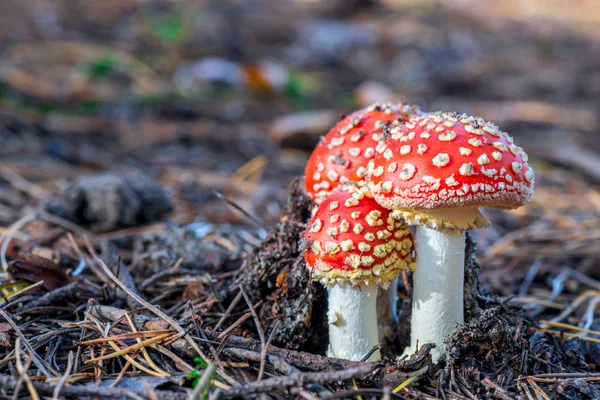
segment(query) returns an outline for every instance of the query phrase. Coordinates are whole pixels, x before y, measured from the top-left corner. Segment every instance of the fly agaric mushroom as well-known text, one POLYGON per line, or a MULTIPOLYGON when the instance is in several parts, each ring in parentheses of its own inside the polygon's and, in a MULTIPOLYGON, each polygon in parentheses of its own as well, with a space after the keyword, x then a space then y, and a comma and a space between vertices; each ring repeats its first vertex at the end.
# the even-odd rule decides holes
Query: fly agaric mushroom
MULTIPOLYGON (((353 113, 339 121, 320 142, 313 152, 307 164, 305 174, 305 183, 308 194, 318 203, 339 186, 348 182, 356 182, 359 186, 365 184, 368 163, 375 156, 375 148, 384 131, 383 126, 393 122, 398 123, 408 120, 411 115, 416 115, 421 112, 417 106, 406 104, 383 104, 377 103, 353 113)), ((380 292, 377 307, 379 316, 380 334, 381 340, 397 323, 397 278, 390 285, 390 290, 380 292)))
POLYGON ((435 343, 434 358, 438 360, 444 351, 444 338, 464 321, 463 303, 465 230, 487 226, 488 222, 479 211, 480 207, 514 209, 526 204, 533 194, 534 174, 525 152, 513 143, 513 139, 496 126, 481 119, 463 114, 438 112, 411 118, 409 122, 391 128, 389 137, 379 143, 376 155, 370 167, 370 188, 377 203, 393 211, 394 216, 416 226, 417 269, 414 277, 411 346, 414 350, 417 343, 435 343))
MULTIPOLYGON (((305 237, 308 243, 305 259, 314 279, 327 286, 328 292, 329 348, 328 355, 334 357, 357 361, 362 359, 379 342, 377 320, 376 304, 377 286, 385 288, 402 270, 412 267, 412 238, 409 228, 400 221, 394 220, 390 211, 383 208, 374 201, 366 186, 360 188, 353 185, 346 185, 333 193, 318 205, 309 223, 305 237)), ((371 354, 370 360, 380 359, 379 350, 371 354)))
POLYGON ((307 192, 317 203, 321 201, 339 186, 349 182, 354 182, 358 184, 365 184, 368 162, 375 156, 375 148, 383 132, 382 128, 384 124, 408 120, 409 116, 420 112, 418 107, 406 104, 393 105, 376 103, 364 109, 355 112, 339 121, 320 142, 316 147, 308 161, 305 172, 305 183, 307 192))

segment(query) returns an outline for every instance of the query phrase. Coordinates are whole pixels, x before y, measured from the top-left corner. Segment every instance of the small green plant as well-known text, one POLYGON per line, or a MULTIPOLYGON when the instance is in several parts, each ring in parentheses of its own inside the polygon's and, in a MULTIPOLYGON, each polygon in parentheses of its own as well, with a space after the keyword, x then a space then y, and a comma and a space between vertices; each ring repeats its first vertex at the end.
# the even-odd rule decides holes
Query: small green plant
POLYGON ((166 14, 158 15, 148 15, 148 23, 150 28, 159 38, 164 45, 177 45, 182 43, 187 37, 187 29, 181 12, 175 10, 166 14))
POLYGON ((284 93, 287 98, 295 109, 305 111, 314 108, 313 102, 311 98, 311 94, 316 93, 321 89, 321 85, 320 81, 313 77, 292 72, 290 72, 288 82, 284 89, 284 93))
POLYGON ((109 53, 102 56, 91 62, 87 70, 87 75, 93 80, 97 80, 104 79, 112 73, 117 69, 117 59, 115 55, 111 53, 109 53))
POLYGON ((198 357, 197 357, 193 360, 196 364, 194 370, 193 370, 188 373, 188 377, 189 379, 193 379, 192 384, 193 387, 196 387, 200 380, 203 372, 199 371, 204 369, 209 365, 202 358, 198 357))

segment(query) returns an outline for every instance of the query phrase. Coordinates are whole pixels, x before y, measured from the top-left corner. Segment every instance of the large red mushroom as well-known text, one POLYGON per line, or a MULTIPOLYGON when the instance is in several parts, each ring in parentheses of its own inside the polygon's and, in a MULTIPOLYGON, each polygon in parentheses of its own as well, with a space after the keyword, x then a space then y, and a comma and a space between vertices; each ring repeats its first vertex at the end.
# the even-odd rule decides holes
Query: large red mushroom
POLYGON ((416 237, 417 268, 414 280, 411 340, 413 351, 417 343, 436 343, 434 357, 439 358, 444 351, 444 338, 464 321, 463 304, 465 230, 487 226, 488 222, 478 209, 484 207, 514 209, 528 203, 533 193, 534 173, 523 150, 515 145, 512 138, 493 124, 464 114, 438 112, 426 115, 414 116, 406 123, 392 127, 389 135, 382 140, 370 167, 370 187, 378 203, 393 211, 394 216, 417 226, 416 237))

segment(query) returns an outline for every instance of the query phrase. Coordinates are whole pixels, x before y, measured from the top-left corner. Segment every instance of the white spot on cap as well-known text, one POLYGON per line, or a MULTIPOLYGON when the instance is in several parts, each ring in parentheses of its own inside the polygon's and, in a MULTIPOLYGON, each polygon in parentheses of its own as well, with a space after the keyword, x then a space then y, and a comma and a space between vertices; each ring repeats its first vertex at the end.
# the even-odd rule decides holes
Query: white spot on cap
POLYGON ((379 166, 373 170, 373 175, 377 177, 381 176, 384 172, 384 168, 383 166, 379 166))
POLYGON ((422 144, 418 144, 418 147, 417 152, 419 155, 423 155, 427 150, 428 149, 427 145, 420 143, 422 144))
POLYGON ((387 255, 386 247, 385 244, 382 244, 375 246, 373 253, 376 256, 374 257, 383 258, 387 255))
POLYGON ((466 163, 462 164, 459 170, 459 173, 464 176, 471 176, 475 175, 474 169, 473 167, 473 163, 466 163))
POLYGON ((363 227, 360 223, 356 223, 354 226, 353 231, 354 233, 359 234, 363 231, 364 228, 363 227))
POLYGON ((386 181, 382 183, 381 188, 382 192, 389 193, 392 191, 393 183, 390 181, 386 181))
POLYGON ((325 168, 324 164, 321 161, 319 164, 318 162, 317 168, 317 172, 323 172, 325 168))
POLYGON ((370 147, 365 150, 364 155, 367 158, 372 158, 374 156, 375 152, 376 151, 372 148, 370 147))
POLYGON ((503 156, 502 157, 502 153, 497 151, 493 151, 495 152, 492 152, 492 157, 497 161, 501 161, 503 156))
POLYGON ((340 224, 340 232, 344 233, 347 232, 348 232, 350 225, 348 221, 344 219, 340 224))
POLYGON ((513 162, 511 166, 513 171, 518 174, 520 174, 522 169, 522 165, 521 164, 517 162, 513 162))
POLYGON ((374 260, 375 261, 373 257, 369 256, 362 256, 361 259, 361 265, 367 267, 373 264, 374 260))
POLYGON ((338 231, 336 227, 329 227, 327 230, 327 234, 328 234, 334 237, 338 235, 338 231))
POLYGON ((317 218, 313 223, 310 229, 311 232, 316 233, 320 232, 320 231, 322 228, 322 222, 321 220, 317 218))
POLYGON ((446 186, 447 185, 451 187, 458 186, 459 184, 459 182, 454 178, 454 174, 449 177, 445 179, 446 186))
POLYGON ((325 244, 325 250, 327 253, 334 254, 338 253, 340 251, 339 247, 337 243, 332 241, 327 241, 325 244))
POLYGON ((360 267, 360 256, 356 254, 350 254, 345 260, 347 264, 351 265, 352 267, 356 269, 359 265, 360 267))
POLYGON ((493 145, 494 147, 502 152, 506 152, 507 150, 507 149, 506 145, 502 142, 494 142, 493 145))
POLYGON ((404 163, 400 172, 399 177, 401 179, 406 181, 412 179, 414 176, 416 172, 416 167, 412 164, 408 163, 404 163))
POLYGON ((344 203, 345 206, 348 207, 352 207, 358 205, 359 203, 358 199, 357 199, 353 197, 349 197, 344 203))
POLYGON ((451 141, 455 139, 457 135, 456 134, 454 131, 450 130, 443 133, 438 136, 440 137, 438 137, 440 141, 451 141))
POLYGON ((313 175, 313 179, 317 181, 321 180, 321 174, 317 172, 316 171, 313 175))
POLYGON ((495 169, 485 169, 485 167, 482 167, 482 173, 487 176, 491 178, 493 178, 496 174, 497 176, 497 170, 495 169))
POLYGON ((395 172, 397 168, 397 163, 395 162, 393 162, 388 165, 388 171, 389 173, 393 173, 395 172))
POLYGON ((361 211, 355 211, 351 213, 351 217, 354 219, 358 219, 359 218, 361 213, 359 212, 361 211))
POLYGON ((472 150, 468 148, 462 147, 460 147, 459 150, 460 154, 464 156, 467 156, 471 154, 472 152, 472 150))
POLYGON ((468 141, 468 143, 475 147, 478 147, 482 145, 482 141, 480 139, 476 138, 470 138, 468 141))
POLYGON ((487 155, 484 153, 485 154, 481 154, 477 160, 478 164, 483 165, 490 163, 490 161, 487 155))
POLYGON ((450 159, 449 155, 445 153, 438 153, 432 160, 433 165, 438 167, 442 167, 447 165, 449 163, 450 159))
POLYGON ((332 201, 329 206, 330 210, 334 210, 338 208, 339 204, 337 201, 332 201))
POLYGON ((335 137, 331 139, 330 145, 333 147, 341 146, 344 143, 345 139, 346 138, 341 137, 339 138, 335 137))
POLYGON ((360 155, 361 149, 359 148, 350 148, 348 151, 350 155, 354 157, 358 157, 360 155))
POLYGON ((400 154, 402 155, 406 155, 410 153, 411 151, 411 146, 409 145, 402 145, 400 149, 400 154))
POLYGON ((368 244, 364 242, 359 242, 358 247, 359 250, 363 252, 367 252, 371 250, 371 246, 368 244))
POLYGON ((332 170, 329 170, 327 173, 327 177, 332 181, 337 181, 339 177, 339 175, 336 171, 332 170))
POLYGON ((347 252, 352 250, 356 247, 354 247, 354 244, 351 239, 350 241, 349 239, 347 240, 341 241, 340 244, 342 251, 343 251, 347 252))
POLYGON ((427 139, 431 137, 430 133, 428 132, 422 132, 420 135, 421 138, 427 139))
POLYGON ((321 245, 319 241, 314 241, 311 246, 312 251, 318 254, 320 254, 322 250, 321 245))
POLYGON ((393 154, 392 150, 388 148, 384 151, 383 156, 385 159, 389 161, 393 156, 393 154))
POLYGON ((532 182, 534 179, 534 172, 532 168, 530 166, 525 173, 524 177, 528 182, 532 182))

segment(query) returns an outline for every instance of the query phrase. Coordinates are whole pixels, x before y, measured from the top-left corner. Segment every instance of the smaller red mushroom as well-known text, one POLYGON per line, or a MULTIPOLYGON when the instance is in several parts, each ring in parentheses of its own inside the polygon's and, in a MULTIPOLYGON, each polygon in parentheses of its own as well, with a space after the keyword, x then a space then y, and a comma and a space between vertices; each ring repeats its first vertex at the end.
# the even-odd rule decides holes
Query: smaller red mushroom
POLYGON ((366 108, 355 112, 339 121, 320 142, 313 152, 306 166, 305 177, 306 190, 310 197, 319 202, 339 186, 349 182, 354 182, 360 185, 365 183, 368 162, 375 156, 375 147, 384 134, 384 126, 393 122, 399 123, 420 112, 417 106, 405 104, 392 105, 388 104, 374 104, 366 108))
MULTIPOLYGON (((347 185, 334 192, 316 207, 313 218, 309 221, 305 237, 308 245, 305 257, 307 265, 311 270, 313 278, 327 286, 329 295, 328 310, 330 340, 328 354, 333 357, 355 360, 361 360, 379 341, 377 325, 376 298, 378 285, 384 288, 403 270, 412 267, 412 238, 409 228, 400 221, 394 220, 390 210, 383 209, 373 198, 365 185, 361 188, 351 185, 347 185)), ((374 352, 370 359, 379 359, 379 352, 374 352)))

